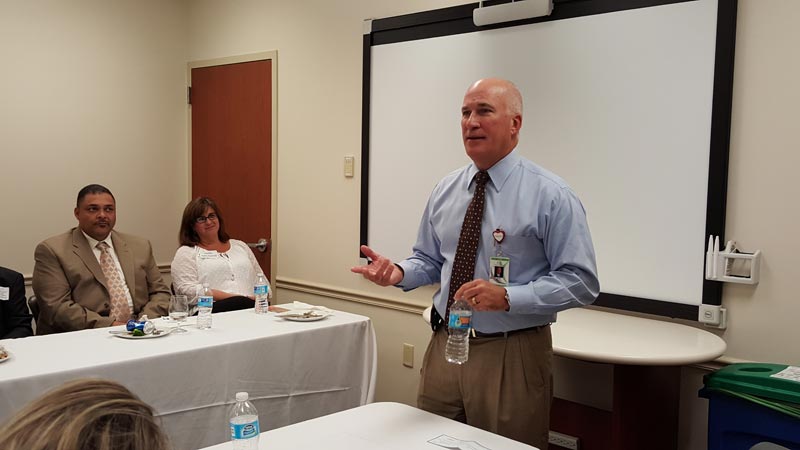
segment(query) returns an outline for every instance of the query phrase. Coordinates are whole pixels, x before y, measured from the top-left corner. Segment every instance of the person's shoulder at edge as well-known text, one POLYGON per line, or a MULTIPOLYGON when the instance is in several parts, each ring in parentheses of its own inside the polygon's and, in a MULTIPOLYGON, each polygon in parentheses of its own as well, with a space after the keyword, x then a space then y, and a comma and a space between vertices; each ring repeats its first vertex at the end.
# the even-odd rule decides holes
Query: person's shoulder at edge
POLYGON ((22 274, 12 269, 0 266, 0 278, 4 278, 10 280, 21 278, 25 279, 24 278, 22 274))

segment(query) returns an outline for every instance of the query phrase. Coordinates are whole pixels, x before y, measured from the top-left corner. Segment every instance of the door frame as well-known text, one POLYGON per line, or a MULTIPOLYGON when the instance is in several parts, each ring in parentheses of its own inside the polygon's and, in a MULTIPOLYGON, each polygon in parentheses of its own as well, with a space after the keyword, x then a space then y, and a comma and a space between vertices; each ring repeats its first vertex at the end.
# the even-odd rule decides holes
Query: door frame
MULTIPOLYGON (((270 270, 269 279, 272 285, 276 287, 277 257, 277 190, 277 145, 278 141, 277 114, 278 93, 277 88, 277 50, 269 51, 187 62, 187 86, 192 87, 191 75, 192 69, 197 68, 216 66, 265 60, 271 60, 271 94, 272 98, 271 125, 272 134, 271 151, 271 183, 270 192, 271 200, 270 223, 271 230, 270 243, 270 270)), ((188 174, 187 197, 187 202, 191 200, 192 184, 192 125, 191 106, 187 97, 187 128, 188 134, 187 139, 188 145, 187 170, 188 174)))

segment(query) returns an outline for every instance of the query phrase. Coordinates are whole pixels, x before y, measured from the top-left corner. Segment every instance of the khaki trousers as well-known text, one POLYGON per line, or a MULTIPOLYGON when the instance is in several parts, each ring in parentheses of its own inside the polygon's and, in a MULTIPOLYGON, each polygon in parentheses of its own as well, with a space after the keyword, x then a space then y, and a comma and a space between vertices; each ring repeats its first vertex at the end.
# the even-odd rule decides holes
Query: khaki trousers
POLYGON ((448 333, 442 328, 433 334, 424 357, 418 394, 418 408, 486 430, 536 447, 543 450, 547 449, 550 411, 552 400, 552 342, 549 325, 537 329, 515 333, 507 337, 478 338, 470 339, 469 360, 463 365, 447 363, 444 355, 448 333))

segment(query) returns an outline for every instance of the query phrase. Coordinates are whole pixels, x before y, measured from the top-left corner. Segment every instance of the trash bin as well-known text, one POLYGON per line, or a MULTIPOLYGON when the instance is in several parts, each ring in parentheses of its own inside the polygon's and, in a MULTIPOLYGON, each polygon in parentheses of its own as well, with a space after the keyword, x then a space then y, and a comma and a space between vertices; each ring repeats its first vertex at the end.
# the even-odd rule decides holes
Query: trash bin
POLYGON ((704 388, 700 389, 699 396, 709 399, 708 438, 708 450, 749 450, 758 444, 765 443, 775 444, 791 450, 800 450, 800 375, 800 368, 786 365, 761 363, 746 363, 731 365, 704 377, 704 388))

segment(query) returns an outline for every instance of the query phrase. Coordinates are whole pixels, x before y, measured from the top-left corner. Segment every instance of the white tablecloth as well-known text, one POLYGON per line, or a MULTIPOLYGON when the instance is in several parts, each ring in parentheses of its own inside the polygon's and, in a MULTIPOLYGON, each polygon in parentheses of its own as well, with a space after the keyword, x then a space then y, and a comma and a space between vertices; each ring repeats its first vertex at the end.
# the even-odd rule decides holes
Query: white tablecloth
POLYGON ((0 422, 4 422, 18 409, 44 392, 69 380, 82 377, 102 377, 119 381, 155 408, 176 449, 196 449, 229 440, 228 413, 236 392, 247 391, 260 413, 262 430, 268 430, 369 403, 373 400, 377 357, 374 331, 368 318, 338 311, 323 320, 314 322, 289 322, 271 315, 261 316, 247 310, 214 314, 212 330, 202 330, 187 326, 188 332, 151 339, 127 340, 109 335, 108 328, 0 341, 13 357, 0 365, 0 422))
MULTIPOLYGON (((270 431, 262 434, 259 440, 259 450, 297 450, 304 449, 349 450, 442 450, 445 448, 427 442, 443 435, 463 441, 473 441, 490 450, 536 450, 536 448, 465 424, 441 417, 404 404, 388 403, 374 403, 270 431)), ((227 450, 232 448, 231 442, 210 447, 204 450, 227 450)), ((461 446, 462 449, 481 449, 477 445, 461 446)))

